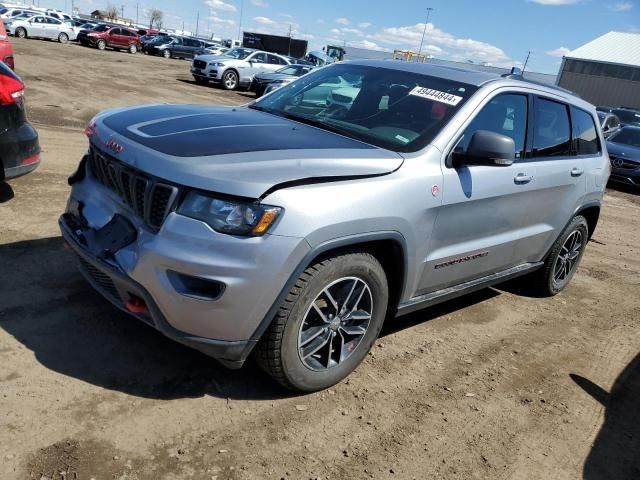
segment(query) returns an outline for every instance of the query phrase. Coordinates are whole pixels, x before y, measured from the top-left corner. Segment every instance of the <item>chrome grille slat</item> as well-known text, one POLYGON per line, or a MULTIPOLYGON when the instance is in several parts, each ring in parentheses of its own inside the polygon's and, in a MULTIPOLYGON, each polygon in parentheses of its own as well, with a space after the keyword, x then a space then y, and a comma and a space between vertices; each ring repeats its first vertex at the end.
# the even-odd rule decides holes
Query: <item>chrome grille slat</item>
POLYGON ((160 229, 164 221, 173 208, 180 191, 179 187, 162 182, 147 175, 92 147, 91 150, 89 163, 92 175, 96 180, 115 193, 134 214, 141 218, 150 229, 155 230, 160 229))

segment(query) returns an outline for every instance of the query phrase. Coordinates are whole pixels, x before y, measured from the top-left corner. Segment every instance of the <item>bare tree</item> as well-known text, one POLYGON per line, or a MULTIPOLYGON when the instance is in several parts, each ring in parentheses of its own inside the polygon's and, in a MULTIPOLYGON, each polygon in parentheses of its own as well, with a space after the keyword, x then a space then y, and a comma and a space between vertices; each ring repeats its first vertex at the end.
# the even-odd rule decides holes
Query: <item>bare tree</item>
POLYGON ((106 18, 110 19, 112 21, 117 19, 118 17, 118 8, 112 4, 108 4, 106 9, 105 12, 106 18))
POLYGON ((150 23, 150 28, 153 28, 155 24, 157 29, 161 29, 163 22, 163 13, 160 9, 152 8, 149 13, 150 23))

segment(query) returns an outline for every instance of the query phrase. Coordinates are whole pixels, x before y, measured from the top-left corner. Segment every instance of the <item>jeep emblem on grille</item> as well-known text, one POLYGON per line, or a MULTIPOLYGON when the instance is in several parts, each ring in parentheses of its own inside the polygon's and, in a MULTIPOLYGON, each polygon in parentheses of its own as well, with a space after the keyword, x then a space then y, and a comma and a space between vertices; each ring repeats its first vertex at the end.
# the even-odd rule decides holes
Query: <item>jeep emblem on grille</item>
POLYGON ((124 149, 122 145, 120 145, 117 141, 112 138, 106 143, 106 147, 113 152, 117 154, 121 153, 124 149))

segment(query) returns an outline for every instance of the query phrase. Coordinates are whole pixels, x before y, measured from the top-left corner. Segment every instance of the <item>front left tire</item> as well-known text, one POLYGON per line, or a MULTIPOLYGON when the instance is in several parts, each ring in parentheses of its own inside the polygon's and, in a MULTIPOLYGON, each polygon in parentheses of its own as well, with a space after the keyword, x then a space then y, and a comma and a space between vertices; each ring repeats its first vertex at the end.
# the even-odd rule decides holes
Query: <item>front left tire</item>
POLYGON ((355 370, 370 350, 379 334, 386 315, 389 295, 386 275, 379 261, 367 252, 348 252, 334 256, 310 266, 299 278, 281 305, 275 318, 255 349, 256 360, 261 367, 283 386, 294 391, 309 392, 322 390, 338 383, 355 370))
POLYGON ((131 44, 128 49, 129 53, 132 54, 136 54, 138 50, 137 46, 135 44, 131 44))
POLYGON ((22 27, 20 27, 16 29, 15 33, 16 37, 21 38, 23 39, 27 37, 27 30, 22 27))

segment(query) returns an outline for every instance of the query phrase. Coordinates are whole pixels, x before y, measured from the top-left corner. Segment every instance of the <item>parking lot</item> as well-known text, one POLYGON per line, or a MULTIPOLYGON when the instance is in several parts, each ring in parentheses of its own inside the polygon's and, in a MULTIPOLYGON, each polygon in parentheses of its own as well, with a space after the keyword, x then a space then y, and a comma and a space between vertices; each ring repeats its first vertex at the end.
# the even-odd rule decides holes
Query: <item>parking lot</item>
POLYGON ((32 40, 11 39, 16 52, 16 70, 24 77, 30 119, 40 132, 44 161, 37 171, 0 187, 0 478, 59 479, 254 479, 467 478, 534 479, 640 479, 637 457, 640 450, 640 289, 640 195, 628 190, 608 190, 601 220, 575 279, 564 293, 548 300, 526 296, 517 282, 486 290, 388 323, 371 354, 347 381, 330 390, 306 396, 288 394, 250 362, 240 371, 228 371, 206 356, 175 343, 117 310, 84 281, 64 247, 56 224, 70 189, 65 180, 74 170, 88 142, 82 130, 92 115, 106 108, 143 103, 170 102, 236 105, 248 102, 254 95, 195 85, 187 62, 32 40))

